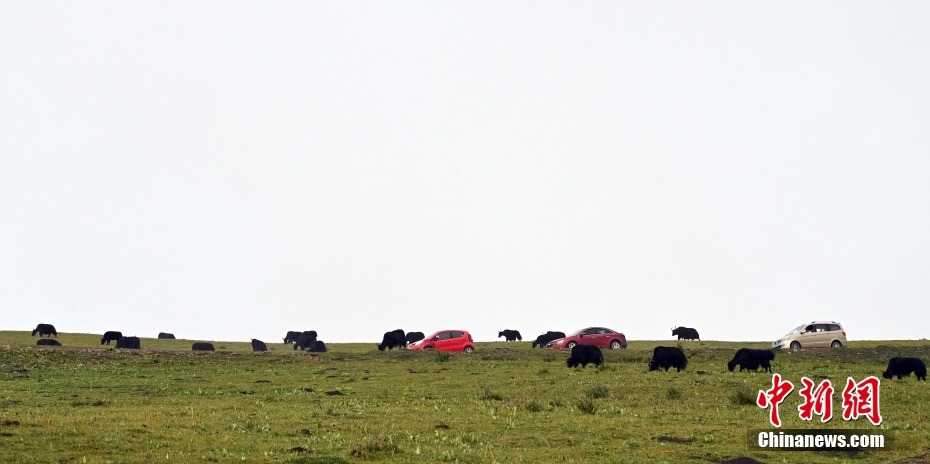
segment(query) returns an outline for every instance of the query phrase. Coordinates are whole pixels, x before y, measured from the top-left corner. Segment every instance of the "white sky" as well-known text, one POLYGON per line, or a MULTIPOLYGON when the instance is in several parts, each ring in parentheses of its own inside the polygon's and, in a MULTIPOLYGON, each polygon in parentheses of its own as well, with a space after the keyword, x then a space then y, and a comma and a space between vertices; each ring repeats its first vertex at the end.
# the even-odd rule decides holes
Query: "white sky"
POLYGON ((0 2, 0 330, 27 330, 45 321, 65 332, 121 331, 147 337, 166 330, 184 338, 279 341, 287 330, 317 330, 325 342, 379 341, 383 331, 464 328, 480 340, 491 340, 504 328, 519 329, 526 337, 598 324, 621 331, 630 339, 669 339, 672 325, 695 326, 706 340, 772 340, 805 321, 825 319, 843 322, 850 339, 930 338, 930 3, 926 2, 66 2, 0 2))

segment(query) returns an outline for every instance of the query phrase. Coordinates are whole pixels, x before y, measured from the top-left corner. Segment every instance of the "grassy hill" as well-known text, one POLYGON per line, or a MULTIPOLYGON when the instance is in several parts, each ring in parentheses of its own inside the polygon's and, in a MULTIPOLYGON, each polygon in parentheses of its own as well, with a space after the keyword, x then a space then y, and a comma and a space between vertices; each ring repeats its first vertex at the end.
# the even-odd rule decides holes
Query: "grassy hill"
MULTIPOLYGON (((328 344, 329 353, 307 354, 280 343, 269 343, 269 353, 252 353, 248 342, 213 341, 216 353, 190 353, 191 340, 142 339, 142 350, 116 350, 99 344, 100 334, 59 334, 63 348, 38 348, 28 332, 0 332, 0 462, 258 462, 277 463, 402 462, 518 463, 529 462, 721 462, 743 456, 766 462, 930 462, 930 435, 926 421, 930 384, 909 379, 882 382, 882 429, 895 431, 895 441, 890 451, 861 453, 811 452, 761 452, 747 448, 747 430, 767 428, 767 412, 751 403, 757 391, 771 387, 771 374, 726 371, 726 363, 738 347, 766 347, 769 343, 682 342, 690 361, 686 372, 647 372, 646 364, 655 345, 677 346, 677 341, 631 341, 628 350, 605 351, 606 364, 600 368, 567 369, 564 352, 530 348, 530 343, 480 342, 476 353, 451 355, 401 350, 378 352, 374 343, 328 344)), ((779 352, 772 366, 798 387, 801 377, 829 378, 839 391, 848 375, 857 380, 881 373, 891 355, 918 356, 930 362, 930 343, 923 341, 852 342, 849 348, 779 352)), ((786 428, 837 428, 878 429, 865 421, 843 422, 839 392, 834 397, 834 419, 826 424, 801 422, 796 413, 801 400, 796 389, 780 408, 786 428)))

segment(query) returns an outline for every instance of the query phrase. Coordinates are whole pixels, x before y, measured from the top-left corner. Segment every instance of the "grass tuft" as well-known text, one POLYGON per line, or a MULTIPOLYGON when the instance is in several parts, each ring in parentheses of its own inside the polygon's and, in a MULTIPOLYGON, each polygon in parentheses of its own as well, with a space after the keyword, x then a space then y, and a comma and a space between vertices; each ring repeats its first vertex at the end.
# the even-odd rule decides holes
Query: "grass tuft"
POLYGON ((360 449, 365 454, 396 454, 398 451, 398 447, 392 437, 386 437, 382 434, 375 436, 369 436, 361 442, 360 449))
POLYGON ((576 406, 580 412, 593 415, 596 411, 596 406, 594 402, 590 399, 580 399, 576 404, 576 406))
POLYGON ((478 397, 479 400, 488 400, 501 401, 504 399, 502 395, 492 391, 489 387, 485 387, 479 390, 478 397))
POLYGON ((756 400, 756 394, 750 387, 746 386, 742 386, 735 389, 730 396, 730 400, 732 404, 739 405, 754 405, 756 400))
POLYGON ((109 400, 105 399, 89 401, 74 401, 70 404, 74 407, 91 406, 97 406, 97 407, 109 405, 109 400))
POLYGON ((678 388, 674 387, 669 387, 667 390, 665 395, 667 399, 674 400, 680 399, 682 395, 681 391, 678 388))
POLYGON ((529 402, 525 405, 525 409, 530 412, 540 412, 545 409, 544 405, 535 398, 529 402))
POLYGON ((300 456, 284 461, 288 464, 348 464, 348 461, 341 458, 335 457, 318 457, 300 456))
POLYGON ((609 389, 602 385, 594 385, 585 389, 585 394, 588 398, 595 399, 606 398, 609 394, 609 389))

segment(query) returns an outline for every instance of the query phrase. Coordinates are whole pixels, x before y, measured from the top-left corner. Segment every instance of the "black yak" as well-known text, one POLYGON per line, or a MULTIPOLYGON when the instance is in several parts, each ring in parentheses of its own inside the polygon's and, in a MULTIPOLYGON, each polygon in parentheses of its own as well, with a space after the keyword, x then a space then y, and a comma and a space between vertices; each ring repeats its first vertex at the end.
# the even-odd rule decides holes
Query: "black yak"
POLYGON ((263 352, 267 351, 267 347, 265 343, 260 340, 256 339, 251 339, 251 345, 254 353, 255 352, 263 352))
POLYGON ((60 342, 49 338, 50 339, 41 339, 37 340, 37 345, 40 346, 62 346, 60 342))
POLYGON ((700 338, 698 333, 696 329, 684 327, 679 327, 672 329, 672 335, 678 337, 678 340, 699 340, 700 338))
POLYGON ((297 331, 288 331, 287 334, 283 340, 285 344, 290 344, 296 342, 302 333, 303 332, 297 331))
POLYGON ((563 338, 565 338, 565 333, 556 331, 548 331, 548 332, 537 337, 531 346, 534 348, 538 346, 541 347, 545 347, 549 342, 563 338))
POLYGON ((417 342, 424 339, 425 335, 421 332, 408 332, 405 337, 406 342, 409 344, 417 342))
POLYGON ((57 331, 53 325, 49 324, 40 323, 32 332, 32 336, 34 336, 38 333, 40 337, 48 335, 49 336, 53 335, 57 338, 57 331))
POLYGON ((652 359, 649 363, 649 371, 654 371, 660 368, 664 368, 666 372, 674 366, 678 372, 685 369, 688 362, 686 356, 680 348, 674 347, 667 347, 659 346, 654 349, 654 354, 652 359))
POLYGON ((309 352, 326 352, 327 350, 326 346, 324 342, 320 340, 317 340, 310 345, 307 350, 309 352))
POLYGON ((176 339, 174 335, 170 333, 159 332, 157 339, 176 339))
POLYGON ((519 331, 515 330, 511 330, 507 330, 499 331, 498 339, 499 338, 504 336, 506 341, 514 341, 518 340, 522 341, 522 337, 519 331))
POLYGON ((116 348, 121 349, 141 349, 141 344, 139 338, 135 336, 131 337, 124 337, 126 336, 118 338, 116 345, 116 348))
POLYGON ((923 361, 918 358, 912 357, 895 357, 890 359, 886 371, 881 375, 886 379, 891 379, 896 376, 901 381, 902 376, 910 376, 911 373, 915 373, 918 381, 922 380, 926 382, 926 374, 927 370, 923 361))
POLYGON ((215 351, 215 349, 212 343, 204 342, 197 342, 192 345, 192 351, 215 351))
POLYGON ((604 361, 603 354, 599 347, 590 345, 576 345, 571 349, 571 354, 567 360, 566 363, 569 368, 573 368, 580 365, 584 368, 588 364, 593 364, 597 366, 601 365, 604 361))
POLYGON ((382 342, 377 345, 379 351, 383 351, 386 349, 390 350, 395 347, 402 348, 406 348, 407 343, 405 334, 403 330, 399 329, 384 333, 382 342))
POLYGON ((745 369, 754 371, 758 369, 761 364, 766 372, 771 372, 771 362, 775 357, 774 351, 770 349, 759 349, 741 348, 735 354, 732 360, 727 363, 728 370, 732 372, 736 366, 740 366, 740 371, 745 369))
POLYGON ((101 345, 105 344, 109 345, 111 341, 118 341, 122 336, 121 332, 115 331, 106 331, 101 340, 101 345))
POLYGON ((299 348, 300 350, 309 349, 313 348, 317 339, 317 331, 306 331, 300 334, 300 335, 295 341, 293 349, 296 350, 299 348))

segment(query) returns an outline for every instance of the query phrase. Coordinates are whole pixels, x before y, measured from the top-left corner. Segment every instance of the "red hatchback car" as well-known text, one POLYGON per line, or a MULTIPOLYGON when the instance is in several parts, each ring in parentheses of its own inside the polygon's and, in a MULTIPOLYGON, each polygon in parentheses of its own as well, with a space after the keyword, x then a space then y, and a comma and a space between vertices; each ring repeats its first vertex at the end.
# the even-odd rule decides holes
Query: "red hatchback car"
POLYGON ((421 350, 430 350, 434 349, 442 351, 453 352, 462 352, 469 353, 475 351, 475 346, 472 337, 467 331, 455 330, 442 330, 434 333, 426 337, 422 340, 408 345, 408 349, 421 350))
POLYGON ((545 345, 550 348, 561 349, 570 349, 577 345, 592 345, 612 349, 624 349, 628 346, 624 334, 602 327, 592 327, 575 331, 563 338, 555 340, 545 345))

